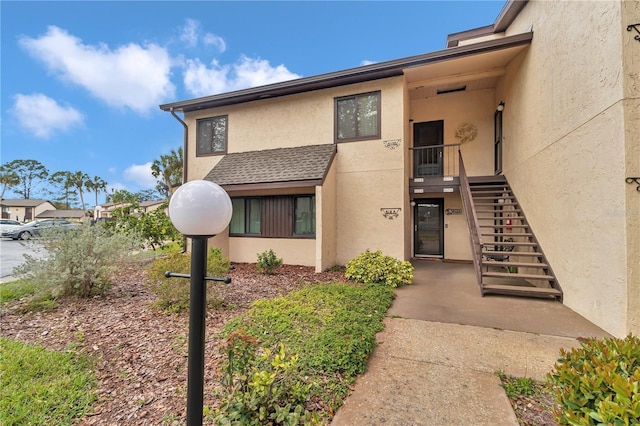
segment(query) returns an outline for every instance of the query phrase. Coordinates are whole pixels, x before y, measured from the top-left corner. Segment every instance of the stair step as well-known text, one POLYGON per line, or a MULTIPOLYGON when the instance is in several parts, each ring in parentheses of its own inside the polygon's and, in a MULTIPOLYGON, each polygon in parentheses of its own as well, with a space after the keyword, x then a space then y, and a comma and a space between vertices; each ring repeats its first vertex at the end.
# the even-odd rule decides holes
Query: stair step
POLYGON ((501 278, 512 278, 531 279, 535 279, 551 281, 556 279, 552 276, 548 275, 528 274, 517 273, 499 272, 483 272, 482 276, 486 277, 501 278))
POLYGON ((470 187, 472 194, 478 194, 482 195, 487 194, 485 195, 494 194, 500 194, 504 193, 511 194, 512 192, 509 188, 505 188, 487 189, 475 189, 479 187, 475 186, 477 187, 470 187))
POLYGON ((482 263, 483 266, 508 267, 516 267, 539 268, 547 268, 549 265, 545 263, 539 263, 519 262, 503 261, 499 261, 483 260, 482 263))
POLYGON ((483 242, 484 247, 485 246, 512 246, 533 247, 538 246, 539 244, 535 242, 511 242, 505 241, 499 242, 491 241, 489 242, 483 242))
MULTIPOLYGON (((488 199, 492 200, 499 199, 512 200, 516 198, 512 196, 490 196, 480 195, 478 196, 472 195, 473 200, 488 199)), ((500 204, 504 204, 506 203, 502 203, 500 204)))
POLYGON ((526 237, 533 236, 533 234, 531 233, 482 233, 481 236, 493 236, 514 237, 526 237))
MULTIPOLYGON (((481 201, 483 202, 475 202, 473 203, 477 206, 505 206, 505 204, 496 202, 485 202, 481 201)), ((513 203, 515 204, 507 204, 510 206, 517 206, 517 204, 513 203)))
POLYGON ((548 297, 561 298, 563 293, 559 290, 554 288, 528 287, 509 285, 503 285, 485 284, 483 287, 483 293, 494 293, 499 294, 514 295, 538 297, 548 297))
POLYGON ((486 182, 495 183, 501 183, 506 184, 506 178, 503 176, 473 176, 468 178, 470 184, 475 183, 488 183, 486 182))
MULTIPOLYGON (((522 210, 520 209, 498 210, 500 209, 486 210, 480 210, 476 209, 476 213, 491 213, 498 214, 502 213, 502 214, 514 212, 522 212, 522 210)), ((506 219, 509 217, 503 216, 504 219, 506 219)))
MULTIPOLYGON (((529 228, 531 227, 527 224, 513 225, 497 225, 493 224, 495 225, 479 225, 480 228, 493 228, 497 229, 502 228, 529 228)), ((484 220, 481 218, 479 218, 479 220, 484 220)), ((489 219, 493 219, 491 218, 486 218, 489 219)))
POLYGON ((506 182, 479 182, 477 183, 473 182, 469 182, 469 187, 472 191, 475 189, 501 189, 505 188, 509 189, 509 184, 508 186, 506 182))
POLYGON ((484 255, 507 256, 519 256, 538 257, 542 257, 544 253, 536 252, 514 252, 498 251, 488 250, 486 251, 482 251, 483 256, 484 255))

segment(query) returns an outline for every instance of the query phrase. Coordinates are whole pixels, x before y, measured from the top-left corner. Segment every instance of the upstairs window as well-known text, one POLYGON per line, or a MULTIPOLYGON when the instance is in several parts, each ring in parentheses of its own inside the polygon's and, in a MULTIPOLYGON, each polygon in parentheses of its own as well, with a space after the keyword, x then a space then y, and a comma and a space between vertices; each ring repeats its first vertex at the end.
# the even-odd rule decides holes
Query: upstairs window
POLYGON ((379 139, 381 134, 380 125, 380 92, 372 92, 365 94, 336 98, 335 110, 336 114, 335 120, 336 136, 336 142, 342 142, 373 139, 379 139))
POLYGON ((197 120, 197 138, 196 142, 197 146, 196 155, 199 156, 226 154, 227 148, 227 128, 228 116, 219 116, 211 118, 197 120))

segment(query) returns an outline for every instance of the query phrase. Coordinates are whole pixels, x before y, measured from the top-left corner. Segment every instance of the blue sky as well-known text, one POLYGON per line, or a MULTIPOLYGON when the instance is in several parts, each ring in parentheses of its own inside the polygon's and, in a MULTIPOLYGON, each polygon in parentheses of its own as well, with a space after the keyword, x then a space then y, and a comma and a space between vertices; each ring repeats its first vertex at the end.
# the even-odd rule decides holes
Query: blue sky
MULTIPOLYGON (((392 1, 257 2, 183 1, 4 1, 0 3, 1 44, 0 49, 1 165, 16 159, 33 159, 42 163, 50 172, 79 170, 107 181, 110 189, 126 189, 133 192, 156 187, 149 166, 153 160, 182 145, 182 126, 169 114, 157 108, 161 104, 341 70, 375 62, 396 59, 443 49, 447 34, 493 24, 505 1, 392 1)), ((35 191, 35 197, 48 198, 41 184, 35 191)), ((16 196, 9 191, 4 198, 16 196)))

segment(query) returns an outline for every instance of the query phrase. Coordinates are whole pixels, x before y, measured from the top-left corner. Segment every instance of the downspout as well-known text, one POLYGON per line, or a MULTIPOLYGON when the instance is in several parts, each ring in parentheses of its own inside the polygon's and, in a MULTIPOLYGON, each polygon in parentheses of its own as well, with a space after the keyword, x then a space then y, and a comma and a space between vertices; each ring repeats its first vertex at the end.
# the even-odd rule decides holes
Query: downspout
MULTIPOLYGON (((172 115, 182 124, 184 128, 183 137, 183 161, 182 184, 187 183, 187 176, 188 154, 188 127, 186 123, 174 112, 174 107, 171 107, 169 110, 172 115)), ((183 246, 182 253, 185 253, 187 250, 187 237, 183 235, 183 246)))
POLYGON ((187 146, 188 138, 188 127, 186 123, 174 112, 174 107, 171 107, 169 110, 172 115, 182 124, 184 128, 183 145, 183 165, 182 180, 182 184, 187 183, 187 176, 188 154, 188 144, 187 146))

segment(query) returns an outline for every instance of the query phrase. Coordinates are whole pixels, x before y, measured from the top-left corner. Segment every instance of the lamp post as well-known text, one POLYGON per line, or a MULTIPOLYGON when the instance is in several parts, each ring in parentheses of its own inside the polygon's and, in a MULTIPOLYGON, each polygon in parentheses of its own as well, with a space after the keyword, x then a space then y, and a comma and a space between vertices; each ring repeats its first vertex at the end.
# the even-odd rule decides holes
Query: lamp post
POLYGON ((182 185, 173 195, 169 203, 169 216, 176 229, 184 235, 192 239, 191 268, 190 276, 167 272, 166 276, 190 277, 190 304, 188 352, 187 407, 187 426, 202 425, 203 419, 204 358, 205 340, 206 280, 230 282, 229 278, 206 277, 207 259, 207 239, 223 231, 229 224, 232 214, 232 203, 227 193, 218 185, 212 182, 201 180, 195 180, 182 185))

